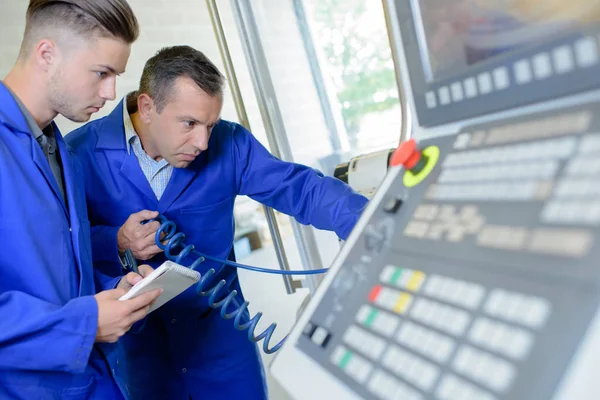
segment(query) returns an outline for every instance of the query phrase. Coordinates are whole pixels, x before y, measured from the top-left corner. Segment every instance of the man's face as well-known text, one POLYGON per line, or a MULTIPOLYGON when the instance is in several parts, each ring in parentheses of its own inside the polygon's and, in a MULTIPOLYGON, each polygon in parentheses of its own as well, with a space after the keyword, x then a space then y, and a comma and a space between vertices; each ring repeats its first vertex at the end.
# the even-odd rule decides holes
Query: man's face
POLYGON ((100 37, 85 41, 77 41, 75 48, 67 49, 58 53, 58 60, 48 72, 49 76, 49 99, 54 111, 75 122, 87 122, 93 113, 99 111, 104 105, 106 101, 115 99, 116 95, 115 90, 116 76, 124 72, 130 53, 130 46, 121 40, 100 37))
POLYGON ((212 129, 219 121, 222 107, 222 96, 218 95, 213 97, 209 95, 197 86, 191 78, 181 77, 176 79, 172 92, 166 104, 159 114, 154 107, 151 112, 151 121, 149 125, 149 140, 144 145, 146 149, 166 160, 176 168, 185 168, 203 151, 207 149, 209 139, 212 129))

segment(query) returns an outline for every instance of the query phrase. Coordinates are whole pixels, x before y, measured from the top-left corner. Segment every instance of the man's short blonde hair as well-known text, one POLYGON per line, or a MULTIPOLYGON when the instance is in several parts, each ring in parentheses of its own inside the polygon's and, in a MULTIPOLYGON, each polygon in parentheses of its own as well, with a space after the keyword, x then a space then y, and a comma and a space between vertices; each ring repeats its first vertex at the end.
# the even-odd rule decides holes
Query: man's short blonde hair
POLYGON ((74 34, 87 39, 94 36, 103 37, 109 37, 121 40, 128 44, 132 43, 139 37, 139 25, 136 17, 126 0, 30 0, 26 15, 26 27, 21 52, 21 56, 27 55, 33 44, 51 30, 56 28, 69 30, 69 34, 74 34))

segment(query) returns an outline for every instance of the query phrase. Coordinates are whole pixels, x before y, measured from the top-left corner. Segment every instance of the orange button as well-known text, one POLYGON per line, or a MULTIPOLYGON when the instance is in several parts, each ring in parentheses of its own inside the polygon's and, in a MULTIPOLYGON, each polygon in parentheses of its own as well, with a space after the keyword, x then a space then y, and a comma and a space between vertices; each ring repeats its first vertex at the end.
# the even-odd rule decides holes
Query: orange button
POLYGON ((390 166, 402 166, 406 169, 409 170, 415 167, 421 159, 422 155, 420 151, 417 147, 415 139, 410 139, 410 140, 403 142, 394 152, 391 157, 390 162, 390 166))
POLYGON ((380 285, 376 285, 372 290, 369 295, 369 301, 373 303, 375 302, 381 291, 382 287, 380 285))

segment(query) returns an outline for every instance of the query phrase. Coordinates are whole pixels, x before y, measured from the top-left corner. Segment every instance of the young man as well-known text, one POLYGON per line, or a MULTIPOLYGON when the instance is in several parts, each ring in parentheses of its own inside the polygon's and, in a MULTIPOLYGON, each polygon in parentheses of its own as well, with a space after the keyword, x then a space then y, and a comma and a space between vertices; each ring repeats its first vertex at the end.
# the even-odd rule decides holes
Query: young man
POLYGON ((92 270, 90 232, 80 165, 73 160, 53 119, 59 113, 74 121, 85 122, 108 101, 115 98, 115 76, 124 70, 132 43, 138 35, 137 21, 125 0, 31 0, 27 9, 25 35, 17 62, 0 86, 0 242, 5 246, 0 256, 0 398, 43 399, 123 398, 108 362, 116 363, 114 347, 107 344, 117 341, 132 324, 145 316, 150 305, 160 293, 154 293, 128 301, 117 301, 141 276, 132 273, 123 278, 112 279, 92 270), (107 290, 97 294, 96 287, 107 290))
MULTIPOLYGON (((149 259, 153 266, 165 259, 153 240, 159 222, 141 223, 161 213, 176 223, 179 230, 186 234, 186 243, 194 244, 199 251, 221 258, 231 257, 234 232, 233 209, 236 196, 245 195, 294 217, 302 223, 334 231, 343 239, 348 236, 368 200, 337 180, 326 177, 305 166, 282 161, 274 157, 242 126, 220 119, 224 82, 221 73, 202 53, 187 46, 177 46, 160 50, 145 66, 138 93, 131 94, 106 118, 90 123, 69 135, 67 139, 84 164, 90 220, 95 229, 92 240, 95 246, 94 261, 116 276, 120 270, 119 253, 128 248, 134 249, 137 259, 149 259)), ((132 399, 263 399, 267 397, 263 371, 256 345, 249 341, 247 332, 236 331, 231 320, 224 320, 217 311, 211 311, 194 290, 189 290, 149 316, 143 329, 126 335, 122 341, 127 351, 126 380, 132 399)), ((240 305, 243 301, 235 270, 227 267, 232 289, 238 290, 240 305)), ((205 262, 200 271, 203 275, 210 267, 219 270, 219 264, 205 262)))

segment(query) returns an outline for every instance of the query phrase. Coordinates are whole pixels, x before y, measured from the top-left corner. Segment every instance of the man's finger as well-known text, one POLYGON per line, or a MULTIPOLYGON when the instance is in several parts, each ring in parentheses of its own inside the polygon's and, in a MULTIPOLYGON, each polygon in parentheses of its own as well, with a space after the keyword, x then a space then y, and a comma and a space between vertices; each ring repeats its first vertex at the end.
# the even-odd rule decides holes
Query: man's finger
POLYGON ((157 245, 153 244, 144 250, 149 256, 149 258, 153 257, 153 256, 162 252, 163 252, 157 245))
POLYGON ((138 274, 134 272, 131 272, 126 275, 126 279, 129 284, 133 286, 143 279, 143 275, 138 274))
POLYGON ((154 236, 160 227, 160 223, 157 221, 153 221, 141 226, 139 231, 142 236, 143 237, 150 236, 154 237, 154 236))
POLYGON ((99 293, 95 296, 100 296, 102 297, 98 297, 102 300, 117 300, 121 297, 126 294, 127 290, 120 288, 116 288, 114 289, 107 290, 99 293))
POLYGON ((128 218, 130 218, 135 222, 140 222, 151 219, 155 218, 159 215, 157 211, 143 210, 133 214, 128 218))
POLYGON ((159 297, 162 292, 162 289, 156 289, 149 292, 140 295, 132 299, 125 301, 128 303, 128 307, 131 313, 132 313, 145 307, 148 306, 159 297))
POLYGON ((158 246, 154 245, 150 245, 142 250, 138 258, 139 259, 143 261, 149 260, 157 254, 164 252, 158 246))
POLYGON ((148 235, 144 237, 139 239, 136 243, 137 244, 139 248, 139 252, 146 252, 147 248, 151 247, 151 246, 155 245, 155 240, 153 235, 148 235))
POLYGON ((145 277, 152 273, 155 270, 150 266, 145 264, 138 266, 139 273, 144 277, 145 277))
POLYGON ((144 318, 148 313, 150 309, 151 304, 148 305, 132 313, 128 321, 132 324, 144 318))
POLYGON ((158 253, 162 252, 155 243, 155 242, 151 236, 148 236, 141 244, 141 249, 135 253, 136 258, 140 260, 145 261, 151 258, 158 253))

